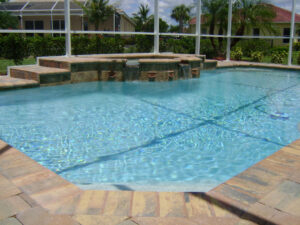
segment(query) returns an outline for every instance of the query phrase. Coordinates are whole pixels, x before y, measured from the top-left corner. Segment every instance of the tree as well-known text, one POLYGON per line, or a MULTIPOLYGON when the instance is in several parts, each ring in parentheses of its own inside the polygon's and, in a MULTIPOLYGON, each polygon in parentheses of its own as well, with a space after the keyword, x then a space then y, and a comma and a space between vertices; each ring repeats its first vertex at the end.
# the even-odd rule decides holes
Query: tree
POLYGON ((169 32, 174 33, 178 33, 179 31, 179 26, 170 25, 169 30, 169 32))
MULTIPOLYGON (((146 24, 144 26, 144 31, 147 32, 153 32, 154 30, 154 17, 155 16, 151 15, 148 20, 146 24)), ((169 27, 169 26, 166 21, 165 21, 160 18, 159 19, 159 31, 163 33, 163 32, 167 32, 169 27)))
POLYGON ((147 4, 140 4, 138 12, 133 14, 133 20, 135 21, 136 25, 136 31, 145 31, 145 26, 148 21, 150 17, 148 15, 150 11, 150 10, 147 4))
POLYGON ((21 64, 24 58, 27 57, 28 57, 28 44, 24 38, 21 34, 11 34, 4 36, 2 42, 3 40, 3 46, 1 50, 2 51, 1 54, 4 58, 13 60, 15 64, 21 64))
POLYGON ((182 5, 176 6, 172 11, 171 18, 175 19, 179 24, 179 30, 182 34, 183 33, 183 29, 185 24, 189 21, 190 17, 190 11, 191 9, 183 4, 182 5))
MULTIPOLYGON (((276 33, 272 25, 272 20, 276 15, 272 6, 265 3, 264 0, 236 0, 233 4, 232 28, 232 33, 237 36, 243 36, 248 29, 255 27, 266 29, 272 33, 276 33)), ((228 0, 203 0, 203 11, 207 19, 206 25, 209 27, 209 34, 214 34, 217 27, 217 34, 222 35, 227 31, 228 5, 228 0)), ((217 38, 210 37, 211 45, 220 57, 224 54, 223 49, 223 37, 218 38, 218 43, 214 40, 217 38)), ((239 38, 233 38, 231 44, 231 48, 235 46, 241 39, 239 38)))
POLYGON ((90 22, 94 24, 95 26, 95 31, 99 30, 99 25, 107 20, 108 20, 109 17, 112 16, 115 10, 115 8, 111 5, 109 5, 109 0, 88 0, 85 6, 82 3, 78 2, 76 3, 80 5, 87 16, 90 22))
MULTIPOLYGON (((203 0, 203 12, 205 13, 207 20, 206 24, 209 28, 209 34, 214 34, 216 26, 217 24, 218 26, 218 34, 222 36, 223 32, 227 31, 228 5, 228 0, 203 0)), ((216 38, 210 37, 211 44, 213 48, 218 54, 218 55, 222 55, 223 42, 223 38, 219 38, 218 41, 218 46, 214 39, 216 38)))
POLYGON ((0 29, 16 29, 18 26, 18 18, 14 16, 13 16, 8 12, 2 11, 4 12, 0 12, 0 29))
MULTIPOLYGON (((272 5, 267 4, 264 0, 237 0, 234 5, 233 23, 235 31, 235 36, 243 36, 248 29, 255 27, 265 30, 269 31, 271 33, 275 34, 276 32, 272 24, 272 20, 277 16, 272 5)), ((235 38, 231 43, 231 47, 234 47, 240 40, 240 38, 235 38)))

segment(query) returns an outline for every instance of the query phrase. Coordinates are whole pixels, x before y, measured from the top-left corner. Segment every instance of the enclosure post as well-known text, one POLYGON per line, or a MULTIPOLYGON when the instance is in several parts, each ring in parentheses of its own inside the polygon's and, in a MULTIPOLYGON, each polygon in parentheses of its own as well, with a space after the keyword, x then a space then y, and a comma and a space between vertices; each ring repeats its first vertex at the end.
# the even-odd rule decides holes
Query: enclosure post
POLYGON ((232 0, 229 0, 228 15, 228 20, 227 37, 227 42, 226 59, 228 61, 230 61, 230 54, 231 48, 230 50, 231 44, 231 40, 232 30, 231 32, 232 26, 232 0))
POLYGON ((296 0, 293 0, 292 3, 293 4, 292 7, 292 12, 291 25, 290 32, 289 47, 288 64, 290 66, 292 65, 292 61, 293 45, 294 38, 295 22, 295 14, 296 6, 295 4, 296 0))
POLYGON ((116 31, 115 26, 116 21, 115 20, 115 12, 114 10, 113 17, 113 31, 115 32, 116 31))
POLYGON ((158 0, 155 0, 154 11, 154 16, 155 14, 154 21, 154 53, 157 54, 159 53, 159 15, 158 8, 159 4, 158 0))
POLYGON ((70 24, 71 20, 70 19, 70 1, 68 0, 64 0, 65 17, 65 36, 66 52, 66 56, 71 56, 71 41, 70 24))
POLYGON ((195 54, 198 55, 200 54, 200 45, 201 35, 200 37, 201 33, 201 0, 197 0, 196 17, 196 43, 195 54))

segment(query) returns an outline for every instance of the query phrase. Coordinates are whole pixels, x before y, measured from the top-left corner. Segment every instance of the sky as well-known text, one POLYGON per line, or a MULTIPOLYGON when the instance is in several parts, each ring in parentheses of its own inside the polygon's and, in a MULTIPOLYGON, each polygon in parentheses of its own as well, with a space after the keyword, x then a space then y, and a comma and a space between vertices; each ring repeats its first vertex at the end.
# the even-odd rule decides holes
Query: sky
MULTIPOLYGON (((159 0, 159 14, 161 18, 171 24, 175 25, 176 23, 177 22, 170 18, 170 16, 172 9, 176 6, 181 4, 192 5, 194 1, 195 0, 159 0)), ((110 2, 115 4, 120 8, 124 10, 130 17, 133 13, 138 11, 138 7, 141 3, 144 4, 148 4, 151 10, 150 12, 151 14, 153 13, 154 5, 154 0, 110 0, 110 2)), ((269 0, 269 3, 273 4, 286 9, 291 10, 292 6, 292 0, 269 0)), ((300 0, 296 0, 296 12, 300 14, 300 0)))

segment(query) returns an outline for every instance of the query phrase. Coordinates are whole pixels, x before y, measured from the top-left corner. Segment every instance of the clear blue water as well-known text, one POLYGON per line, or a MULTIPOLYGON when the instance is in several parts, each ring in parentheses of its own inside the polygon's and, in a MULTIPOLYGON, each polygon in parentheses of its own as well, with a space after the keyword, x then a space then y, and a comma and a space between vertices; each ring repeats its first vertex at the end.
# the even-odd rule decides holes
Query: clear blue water
POLYGON ((104 83, 98 82, 0 92, 0 138, 23 152, 38 162, 72 182, 79 184, 119 184, 154 185, 169 184, 174 186, 187 185, 204 188, 210 188, 223 182, 300 137, 299 125, 300 119, 300 72, 275 70, 235 68, 201 72, 201 79, 151 83, 146 82, 104 83))

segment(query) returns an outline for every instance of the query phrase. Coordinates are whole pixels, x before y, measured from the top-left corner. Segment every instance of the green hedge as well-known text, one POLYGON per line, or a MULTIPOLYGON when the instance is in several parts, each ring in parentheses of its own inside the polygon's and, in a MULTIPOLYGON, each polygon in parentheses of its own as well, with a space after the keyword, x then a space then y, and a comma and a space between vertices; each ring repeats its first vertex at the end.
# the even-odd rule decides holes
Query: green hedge
MULTIPOLYGON (((15 64, 21 64, 24 58, 31 56, 37 57, 42 56, 46 56, 65 55, 65 37, 53 37, 50 35, 29 37, 19 34, 10 34, 8 35, 0 35, 0 57, 14 60, 15 64)), ((124 53, 124 41, 117 35, 113 37, 93 36, 95 37, 81 36, 72 36, 72 53, 76 55, 83 54, 106 53, 124 53)))
POLYGON ((261 52, 266 55, 267 55, 270 50, 272 45, 270 41, 258 39, 255 39, 251 40, 243 40, 239 42, 238 43, 235 48, 241 48, 242 51, 244 56, 249 57, 251 57, 252 52, 261 52))
POLYGON ((0 36, 0 42, 1 48, 0 46, 1 53, 1 57, 13 60, 15 64, 21 64, 24 58, 29 56, 30 52, 28 46, 28 42, 26 39, 25 40, 21 34, 8 34, 10 35, 6 35, 0 36))

